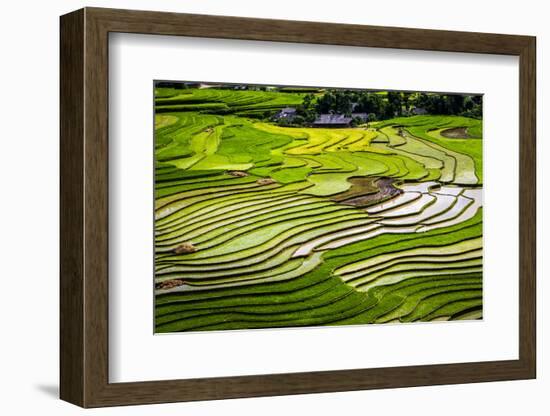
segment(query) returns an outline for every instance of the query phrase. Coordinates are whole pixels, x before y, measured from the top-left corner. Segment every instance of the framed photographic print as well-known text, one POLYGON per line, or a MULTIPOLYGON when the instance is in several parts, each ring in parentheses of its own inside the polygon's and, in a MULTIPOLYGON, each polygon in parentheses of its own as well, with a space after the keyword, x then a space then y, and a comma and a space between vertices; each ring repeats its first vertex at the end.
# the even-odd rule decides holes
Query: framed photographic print
POLYGON ((535 288, 535 37, 88 8, 61 17, 61 398, 84 407, 154 403, 522 379, 536 377, 535 288))

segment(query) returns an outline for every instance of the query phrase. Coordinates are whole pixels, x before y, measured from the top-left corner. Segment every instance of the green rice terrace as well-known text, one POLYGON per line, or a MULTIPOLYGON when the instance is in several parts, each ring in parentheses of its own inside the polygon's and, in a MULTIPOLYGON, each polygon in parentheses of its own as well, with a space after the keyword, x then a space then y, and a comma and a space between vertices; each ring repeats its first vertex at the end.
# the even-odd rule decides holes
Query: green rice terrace
MULTIPOLYGON (((477 319, 482 319, 482 119, 456 115, 416 114, 409 103, 416 98, 412 95, 392 110, 385 109, 386 118, 373 115, 308 114, 305 110, 319 108, 328 91, 320 89, 280 88, 268 90, 227 88, 157 87, 155 91, 155 296, 156 333, 191 331, 477 319), (297 107, 305 114, 300 120, 293 109, 297 107)), ((392 97, 378 91, 378 104, 388 107, 392 97)))

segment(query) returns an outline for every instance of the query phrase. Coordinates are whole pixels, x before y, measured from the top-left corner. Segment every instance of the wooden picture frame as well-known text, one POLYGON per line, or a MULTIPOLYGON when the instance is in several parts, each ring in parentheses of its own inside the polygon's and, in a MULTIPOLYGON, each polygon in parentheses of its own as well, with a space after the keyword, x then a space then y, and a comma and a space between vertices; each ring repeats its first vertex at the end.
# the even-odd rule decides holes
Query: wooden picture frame
POLYGON ((61 96, 61 158, 60 335, 60 395, 62 399, 83 407, 94 407, 327 392, 525 379, 536 378, 536 327, 535 282, 536 249, 535 84, 536 42, 534 37, 524 36, 321 23, 92 8, 84 8, 61 17, 61 96), (519 330, 519 359, 515 360, 281 374, 123 383, 110 383, 108 377, 108 221, 108 36, 110 32, 305 43, 509 55, 519 56, 520 75, 519 136, 520 177, 519 330))

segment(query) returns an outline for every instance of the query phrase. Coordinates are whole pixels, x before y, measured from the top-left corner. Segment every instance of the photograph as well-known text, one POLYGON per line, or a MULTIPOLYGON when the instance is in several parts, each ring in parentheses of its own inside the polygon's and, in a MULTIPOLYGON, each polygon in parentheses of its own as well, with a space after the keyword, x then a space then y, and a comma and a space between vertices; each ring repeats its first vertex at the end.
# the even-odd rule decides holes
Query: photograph
POLYGON ((217 1, 31 1, 3 2, 0 30, 3 36, 3 135, 2 273, 8 285, 25 284, 24 291, 4 290, 0 304, 4 337, 0 351, 2 377, 0 416, 174 416, 329 416, 352 410, 410 416, 543 416, 549 413, 550 360, 543 357, 550 344, 549 317, 550 279, 550 223, 543 214, 549 211, 550 147, 541 127, 550 125, 539 109, 550 109, 550 22, 542 1, 513 3, 469 1, 443 8, 436 0, 379 2, 217 1))
POLYGON ((154 81, 155 245, 155 333, 246 329, 473 320, 483 319, 483 221, 482 94, 200 82, 154 81))

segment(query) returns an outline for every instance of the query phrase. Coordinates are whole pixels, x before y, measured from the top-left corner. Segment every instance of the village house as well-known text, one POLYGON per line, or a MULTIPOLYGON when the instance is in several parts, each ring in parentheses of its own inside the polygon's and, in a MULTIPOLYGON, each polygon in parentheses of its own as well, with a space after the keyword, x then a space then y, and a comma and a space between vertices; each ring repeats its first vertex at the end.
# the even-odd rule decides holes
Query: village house
POLYGON ((352 121, 352 117, 348 117, 344 115, 338 114, 320 114, 317 118, 312 124, 313 127, 349 127, 352 121))
POLYGON ((360 119, 362 123, 367 121, 367 113, 352 113, 349 117, 341 114, 320 114, 317 118, 312 124, 313 127, 338 127, 340 128, 349 127, 354 119, 360 119))
POLYGON ((276 114, 274 118, 277 120, 283 120, 292 121, 296 116, 296 108, 291 107, 287 107, 282 109, 276 114))

